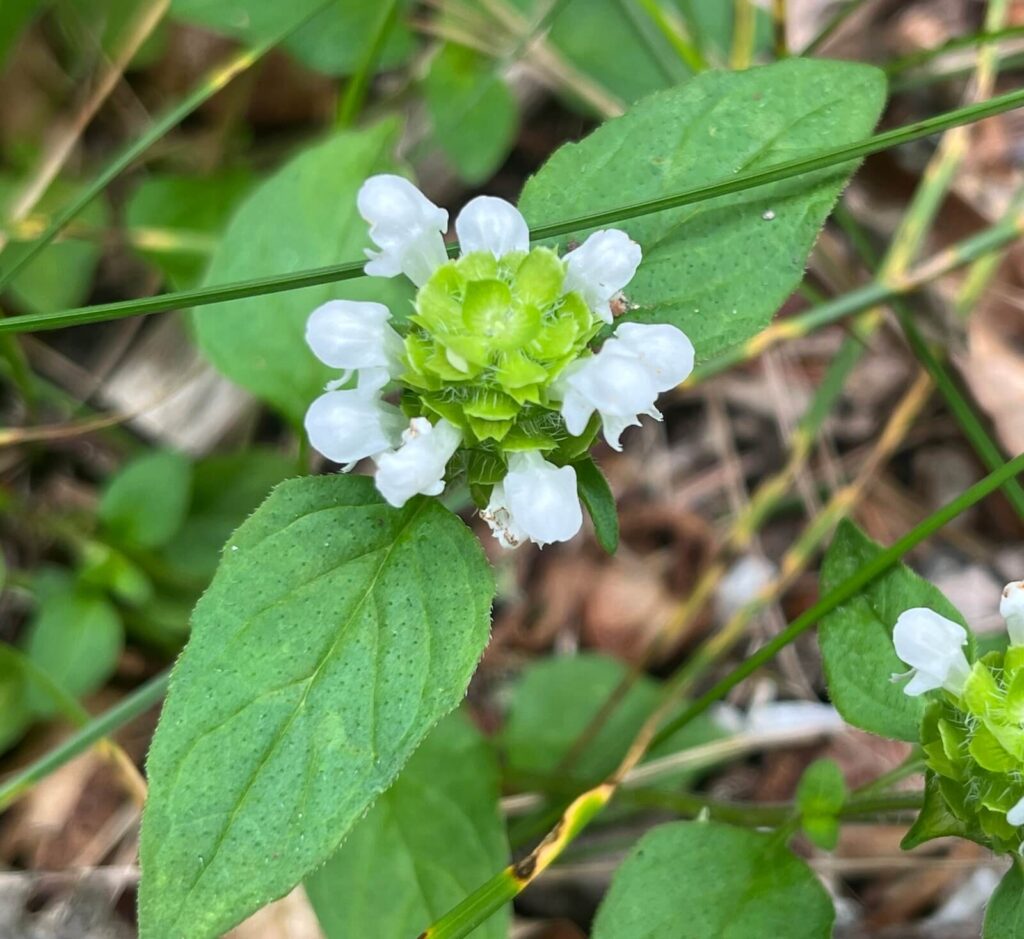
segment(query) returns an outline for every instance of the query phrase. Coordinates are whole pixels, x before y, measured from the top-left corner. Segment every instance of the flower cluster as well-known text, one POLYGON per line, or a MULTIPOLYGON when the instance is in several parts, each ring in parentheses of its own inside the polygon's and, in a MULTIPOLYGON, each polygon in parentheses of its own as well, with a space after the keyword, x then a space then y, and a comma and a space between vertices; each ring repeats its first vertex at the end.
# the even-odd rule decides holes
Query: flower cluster
POLYGON ((929 814, 928 798, 941 800, 944 816, 952 820, 955 829, 942 833, 958 833, 1000 851, 1020 851, 1024 845, 1024 581, 1006 586, 999 607, 1008 627, 1009 645, 1005 653, 992 652, 971 663, 963 650, 970 644, 966 629, 930 609, 918 608, 903 612, 895 624, 893 638, 897 656, 912 667, 905 693, 914 696, 942 690, 930 703, 922 722, 922 743, 930 776, 923 817, 929 814))
POLYGON ((621 449, 620 434, 645 414, 660 420, 656 397, 684 380, 693 368, 694 350, 686 335, 671 325, 613 324, 613 309, 641 261, 641 248, 620 230, 599 230, 563 257, 550 247, 530 247, 528 226, 516 207, 503 200, 483 195, 468 202, 454 223, 462 255, 450 260, 443 239, 449 216, 403 177, 382 174, 365 181, 356 201, 377 251, 368 251, 367 275, 384 277, 407 276, 418 288, 411 314, 402 321, 380 303, 333 300, 314 310, 307 323, 306 339, 316 357, 342 373, 310 407, 304 423, 313 448, 347 469, 368 456, 376 463, 376 488, 396 508, 417 494, 438 495, 455 476, 464 473, 475 501, 502 546, 514 547, 527 539, 541 545, 573 538, 583 523, 573 463, 585 454, 600 431, 612 448, 621 449))

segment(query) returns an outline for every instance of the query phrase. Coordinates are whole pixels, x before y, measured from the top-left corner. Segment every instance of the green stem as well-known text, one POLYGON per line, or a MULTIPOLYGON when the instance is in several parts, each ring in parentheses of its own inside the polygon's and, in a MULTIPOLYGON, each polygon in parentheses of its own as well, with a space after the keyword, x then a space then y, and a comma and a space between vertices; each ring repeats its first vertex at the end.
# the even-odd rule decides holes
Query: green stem
POLYGON ((813 39, 809 42, 799 54, 803 56, 810 56, 820 48, 849 17, 865 4, 865 0, 851 0, 836 13, 813 39))
POLYGON ((328 4, 329 0, 323 0, 315 9, 265 41, 234 55, 228 62, 213 69, 187 97, 157 120, 144 134, 118 154, 81 193, 55 214, 46 230, 35 243, 8 268, 0 273, 0 291, 7 287, 16 276, 43 250, 48 246, 71 220, 100 194, 105 187, 153 144, 237 76, 246 70, 328 4))
POLYGON ((911 549, 973 505, 1024 471, 1024 454, 1021 454, 984 478, 930 516, 825 596, 776 636, 741 663, 728 675, 691 703, 682 714, 666 724, 655 736, 651 745, 656 746, 685 726, 771 659, 782 649, 814 625, 824 616, 851 598, 876 578, 900 561, 911 549))
POLYGON ((657 0, 636 0, 656 27, 675 51, 679 59, 686 65, 690 72, 695 74, 705 70, 710 66, 697 47, 687 35, 673 23, 657 0))
POLYGON ((89 722, 60 745, 5 781, 0 787, 0 812, 4 811, 35 784, 108 735, 155 705, 165 694, 170 675, 169 671, 157 676, 125 698, 114 707, 89 722))
MULTIPOLYGON (((859 143, 831 149, 817 154, 672 195, 630 204, 537 227, 530 233, 534 241, 582 231, 654 213, 697 203, 720 196, 754 188, 813 171, 827 168, 1024 105, 1024 89, 874 136, 859 143)), ((0 322, 0 333, 52 329, 216 303, 362 277, 365 261, 360 260, 304 271, 126 301, 43 314, 31 314, 0 322)), ((450 245, 450 254, 457 251, 457 245, 450 245)), ((883 287, 879 300, 888 296, 883 287)))
POLYGON ((650 57, 654 61, 661 72, 667 86, 673 85, 685 80, 690 76, 690 72, 671 48, 667 47, 662 36, 657 30, 644 0, 616 0, 622 14, 628 21, 637 38, 646 48, 650 57), (638 2, 648 15, 646 16, 637 9, 638 2))
POLYGON ((1017 25, 993 30, 984 30, 971 34, 955 37, 936 47, 918 51, 889 62, 882 67, 890 77, 897 76, 911 69, 927 63, 948 52, 970 47, 983 45, 1024 36, 1024 26, 1017 25))
MULTIPOLYGON (((385 45, 398 20, 399 6, 398 0, 384 0, 381 6, 379 18, 371 42, 366 45, 355 72, 350 78, 346 86, 345 93, 340 103, 336 120, 336 127, 347 128, 353 126, 364 104, 370 83, 385 45)), ((334 0, 342 3, 346 0, 334 0)))

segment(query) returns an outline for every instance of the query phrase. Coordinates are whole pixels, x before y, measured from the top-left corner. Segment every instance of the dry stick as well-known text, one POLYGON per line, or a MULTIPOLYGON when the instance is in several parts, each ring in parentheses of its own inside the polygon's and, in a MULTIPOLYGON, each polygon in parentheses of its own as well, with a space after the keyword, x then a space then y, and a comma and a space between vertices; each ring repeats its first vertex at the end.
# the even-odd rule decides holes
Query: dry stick
MULTIPOLYGON (((107 63, 94 89, 65 130, 57 136, 43 152, 33 173, 12 203, 5 221, 8 226, 18 223, 28 215, 43 196, 66 162, 81 135, 117 84, 131 60, 162 19, 170 4, 170 0, 156 0, 141 11, 121 46, 107 63)), ((0 251, 5 246, 8 237, 0 230, 0 251)))

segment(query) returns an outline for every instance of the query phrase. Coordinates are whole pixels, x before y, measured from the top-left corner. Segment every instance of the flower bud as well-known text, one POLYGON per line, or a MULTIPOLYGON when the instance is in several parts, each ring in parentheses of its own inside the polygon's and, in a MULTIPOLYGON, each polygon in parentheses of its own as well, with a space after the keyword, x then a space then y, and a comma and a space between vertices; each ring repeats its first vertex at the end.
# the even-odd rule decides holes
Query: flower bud
POLYGON ((433 425, 425 417, 412 418, 408 428, 402 434, 402 444, 396 449, 383 452, 374 458, 377 464, 376 485, 378 490, 392 506, 399 508, 416 494, 437 495, 443 491, 446 466, 461 442, 461 433, 443 418, 433 425))
POLYGON ((571 540, 582 526, 582 510, 577 492, 576 473, 571 466, 557 467, 543 459, 539 451, 514 452, 509 459, 509 471, 502 483, 495 485, 489 504, 481 514, 503 548, 515 548, 527 538, 540 546, 550 543, 571 540))
POLYGON ((592 312, 607 323, 611 323, 613 318, 610 306, 610 300, 631 281, 641 261, 642 253, 640 246, 624 232, 615 229, 592 232, 585 242, 566 256, 567 272, 564 289, 580 293, 592 312))
POLYGON ((529 229, 522 215, 516 207, 502 199, 489 196, 478 196, 467 203, 456 218, 455 227, 460 249, 463 254, 474 252, 490 252, 497 260, 514 252, 529 252, 529 229))
POLYGON ((1024 580, 1008 584, 1003 590, 1000 602, 1000 613, 1006 621, 1011 646, 1024 646, 1024 580))
POLYGON ((352 370, 385 369, 391 378, 401 373, 402 339, 389 323, 391 313, 387 307, 378 303, 341 300, 332 300, 318 307, 307 320, 305 339, 308 345, 319 360, 330 366, 345 370, 344 381, 352 370))
MULTIPOLYGON (((911 678, 904 690, 909 696, 916 696, 931 690, 943 688, 957 695, 961 694, 970 671, 970 667, 962 650, 968 639, 966 630, 958 624, 927 608, 913 608, 900 615, 893 629, 893 640, 897 656, 911 667, 911 678)), ((894 675, 894 679, 904 676, 894 675)))
POLYGON ((418 286, 426 282, 435 269, 448 260, 443 238, 448 222, 448 212, 435 205, 412 183, 400 176, 381 173, 366 180, 357 196, 357 206, 361 216, 370 224, 369 237, 381 250, 377 252, 366 250, 369 260, 364 269, 369 276, 392 277, 403 273, 418 286))

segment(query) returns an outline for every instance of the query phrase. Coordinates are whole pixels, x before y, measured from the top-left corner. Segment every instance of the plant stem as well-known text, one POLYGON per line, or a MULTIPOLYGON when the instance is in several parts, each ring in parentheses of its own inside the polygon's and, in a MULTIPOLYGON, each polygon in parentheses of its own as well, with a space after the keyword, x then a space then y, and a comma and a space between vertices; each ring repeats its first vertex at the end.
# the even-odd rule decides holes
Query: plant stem
POLYGON ((865 0, 851 0, 836 13, 813 39, 798 54, 805 57, 810 56, 820 48, 848 18, 864 5, 865 0))
POLYGON ((339 106, 335 125, 340 128, 347 128, 353 126, 364 104, 369 86, 379 59, 390 35, 398 20, 399 6, 398 0, 384 0, 379 11, 379 16, 372 39, 365 47, 355 72, 349 79, 342 99, 339 106))
MULTIPOLYGON (((826 168, 1024 105, 1024 89, 1015 92, 869 138, 862 142, 825 151, 816 155, 667 196, 635 203, 537 227, 530 234, 534 241, 573 233, 754 188, 804 173, 826 168)), ((0 333, 60 328, 215 303, 363 277, 364 261, 360 260, 304 271, 126 301, 43 314, 30 314, 0 322, 0 333)), ((868 285, 877 295, 871 302, 878 302, 917 286, 898 283, 888 287, 868 285)), ((1007 230, 996 226, 987 235, 995 242, 987 250, 1000 247, 1007 230)), ((950 264, 946 253, 933 259, 936 264, 950 264)), ((863 299, 850 294, 846 297, 855 305, 863 299)), ((954 260, 948 269, 967 262, 954 260)), ((459 248, 453 244, 448 248, 454 254, 459 248)), ((975 239, 969 239, 962 245, 973 244, 975 239)))

